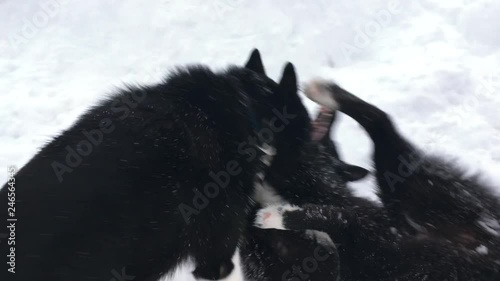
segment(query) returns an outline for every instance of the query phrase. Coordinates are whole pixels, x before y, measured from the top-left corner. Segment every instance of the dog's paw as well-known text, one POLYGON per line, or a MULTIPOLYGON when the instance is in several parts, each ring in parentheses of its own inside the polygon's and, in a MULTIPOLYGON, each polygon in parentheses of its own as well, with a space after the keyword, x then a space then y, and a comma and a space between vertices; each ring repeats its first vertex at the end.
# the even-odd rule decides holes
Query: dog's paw
POLYGON ((264 229, 274 229, 287 230, 283 222, 283 216, 285 212, 300 210, 300 208, 295 206, 289 205, 273 205, 275 206, 270 206, 260 210, 257 212, 254 224, 257 227, 264 229))
POLYGON ((306 96, 310 99, 327 108, 333 111, 338 110, 338 102, 336 101, 332 92, 329 88, 330 86, 335 84, 326 80, 319 79, 315 79, 306 84, 304 88, 304 92, 306 96))

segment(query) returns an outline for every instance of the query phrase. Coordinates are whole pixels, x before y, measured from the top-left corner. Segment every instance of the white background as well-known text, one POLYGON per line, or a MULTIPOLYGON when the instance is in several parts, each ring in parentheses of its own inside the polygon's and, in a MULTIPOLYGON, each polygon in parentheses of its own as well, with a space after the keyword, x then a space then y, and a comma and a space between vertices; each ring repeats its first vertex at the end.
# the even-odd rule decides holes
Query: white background
MULTIPOLYGON (((402 132, 425 150, 452 156, 472 173, 482 171, 485 180, 500 189, 500 69, 500 0, 419 0, 334 0, 272 0, 147 0, 85 0, 0 0, 0 181, 6 181, 8 165, 22 166, 46 143, 60 131, 70 126, 82 112, 125 83, 154 83, 175 66, 190 63, 203 63, 220 70, 230 64, 243 64, 252 48, 257 47, 261 50, 268 73, 273 78, 277 79, 285 62, 290 61, 296 65, 301 83, 317 76, 334 79, 342 86, 391 114, 402 132)), ((371 168, 371 144, 361 129, 349 118, 342 116, 335 132, 343 156, 349 162, 371 168)), ((371 196, 373 179, 355 185, 360 194, 371 196)), ((188 280, 189 273, 175 279, 188 280)), ((306 101, 313 113, 316 109, 313 104, 306 101)))

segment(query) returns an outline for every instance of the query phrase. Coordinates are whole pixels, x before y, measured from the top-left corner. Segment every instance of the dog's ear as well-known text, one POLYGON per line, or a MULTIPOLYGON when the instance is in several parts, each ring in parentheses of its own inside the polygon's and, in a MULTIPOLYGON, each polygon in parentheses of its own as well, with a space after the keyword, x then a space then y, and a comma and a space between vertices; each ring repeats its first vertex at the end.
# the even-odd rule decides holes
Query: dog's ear
POLYGON ((266 75, 264 67, 262 61, 260 53, 258 49, 254 49, 252 52, 250 57, 248 61, 245 66, 246 68, 251 70, 257 73, 264 75, 266 75))
POLYGON ((297 78, 296 74, 295 69, 292 63, 287 63, 280 81, 278 89, 278 92, 286 97, 290 95, 296 95, 298 98, 297 93, 298 89, 297 82, 297 78))
POLYGON ((340 171, 344 179, 349 182, 357 181, 366 177, 369 173, 370 172, 366 169, 358 166, 352 165, 346 164, 348 163, 343 163, 340 167, 340 171))

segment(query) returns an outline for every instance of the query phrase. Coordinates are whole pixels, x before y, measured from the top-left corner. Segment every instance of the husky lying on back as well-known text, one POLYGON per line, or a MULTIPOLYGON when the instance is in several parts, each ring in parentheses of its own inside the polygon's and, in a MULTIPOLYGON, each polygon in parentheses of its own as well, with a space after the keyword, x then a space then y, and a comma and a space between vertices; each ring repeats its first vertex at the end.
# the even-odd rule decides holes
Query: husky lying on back
POLYGON ((305 92, 310 98, 333 110, 339 110, 356 120, 368 133, 374 144, 375 150, 374 159, 380 196, 384 208, 373 206, 343 206, 332 202, 326 205, 304 205, 299 208, 287 206, 273 207, 258 212, 256 224, 264 228, 291 229, 312 229, 327 232, 334 241, 339 244, 339 254, 343 280, 500 280, 500 204, 497 198, 475 178, 465 178, 459 169, 449 162, 434 156, 429 156, 418 150, 398 133, 387 115, 376 107, 361 100, 333 83, 312 82, 305 92))
MULTIPOLYGON (((347 164, 340 160, 334 143, 330 138, 330 130, 335 118, 334 114, 322 111, 312 123, 311 139, 302 150, 296 162, 291 162, 283 173, 268 173, 256 190, 256 199, 259 203, 257 207, 265 207, 270 205, 292 203, 297 205, 306 203, 325 204, 329 202, 336 202, 345 205, 364 200, 353 196, 346 187, 347 182, 358 180, 366 176, 368 171, 360 167, 347 164)), ((241 259, 246 280, 258 281, 283 280, 337 280, 339 273, 339 265, 338 254, 334 244, 325 233, 314 231, 294 231, 266 230, 255 227, 250 227, 245 234, 240 249, 241 259)), ((251 222, 256 214, 251 214, 251 222)))
MULTIPOLYGON (((187 259, 192 258, 196 265, 194 277, 215 280, 226 277, 234 269, 231 260, 246 222, 257 174, 266 174, 268 170, 279 170, 297 155, 308 136, 309 119, 297 93, 297 82, 293 65, 287 65, 280 83, 276 83, 260 73, 262 66, 259 53, 255 50, 245 68, 233 67, 217 74, 202 65, 179 70, 163 82, 155 86, 133 87, 123 90, 86 113, 70 128, 50 142, 16 174, 16 193, 17 239, 16 264, 19 269, 14 276, 3 267, 0 274, 0 280, 9 280, 13 276, 22 281, 112 280, 117 275, 132 277, 137 281, 156 280, 187 259)), ((0 192, 0 202, 7 202, 8 189, 6 185, 0 192)), ((1 208, 0 218, 4 223, 7 218, 7 208, 1 208)), ((1 253, 7 253, 7 243, 1 243, 1 253)))

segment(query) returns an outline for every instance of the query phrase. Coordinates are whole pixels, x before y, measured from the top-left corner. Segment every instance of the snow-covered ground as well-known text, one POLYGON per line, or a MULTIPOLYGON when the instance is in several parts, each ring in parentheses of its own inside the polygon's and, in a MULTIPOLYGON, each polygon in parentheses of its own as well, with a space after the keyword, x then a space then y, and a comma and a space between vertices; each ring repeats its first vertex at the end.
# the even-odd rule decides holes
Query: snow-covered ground
MULTIPOLYGON (((243 64, 252 48, 257 47, 261 50, 269 75, 277 79, 286 60, 295 63, 302 82, 317 76, 334 79, 344 87, 385 110, 393 116, 402 132, 427 151, 435 151, 454 156, 472 172, 482 171, 488 181, 500 191, 500 59, 500 0, 316 0, 312 1, 300 0, 147 0, 85 0, 0 0, 0 164, 0 181, 6 181, 8 165, 23 166, 41 146, 62 130, 70 126, 84 110, 125 83, 154 83, 176 65, 190 63, 206 63, 219 70, 229 64, 243 64)), ((349 118, 341 117, 335 134, 345 160, 369 168, 371 145, 361 129, 349 118)), ((356 185, 360 194, 371 196, 372 179, 356 185)), ((174 280, 190 280, 189 274, 185 271, 174 280)), ((311 102, 306 101, 313 112, 316 108, 311 102)))

